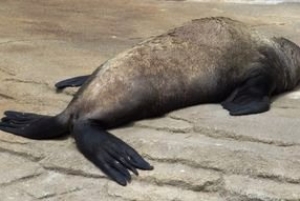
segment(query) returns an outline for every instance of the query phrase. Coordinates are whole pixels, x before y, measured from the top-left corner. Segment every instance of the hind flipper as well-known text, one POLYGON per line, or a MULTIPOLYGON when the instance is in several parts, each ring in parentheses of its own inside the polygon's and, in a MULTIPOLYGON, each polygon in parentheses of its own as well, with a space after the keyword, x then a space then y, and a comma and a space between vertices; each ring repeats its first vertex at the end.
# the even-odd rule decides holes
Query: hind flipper
POLYGON ((3 114, 7 115, 1 119, 0 126, 0 130, 31 139, 37 139, 39 140, 56 138, 66 134, 67 130, 59 121, 56 117, 41 115, 30 113, 24 113, 12 111, 7 111, 3 114))
POLYGON ((90 76, 91 75, 87 75, 83 76, 80 76, 72 78, 71 78, 57 82, 55 85, 55 87, 59 90, 61 90, 67 87, 78 87, 83 85, 90 76))
POLYGON ((78 149, 82 152, 84 156, 92 162, 99 168, 109 177, 121 185, 125 186, 129 182, 131 181, 131 176, 129 170, 137 175, 138 173, 136 169, 149 170, 154 168, 147 162, 132 148, 124 142, 106 131, 100 126, 93 122, 89 121, 78 121, 74 123, 72 133, 75 139, 78 149))
POLYGON ((244 115, 260 113, 264 112, 269 110, 270 106, 270 93, 272 86, 272 81, 270 77, 265 75, 261 75, 250 78, 244 84, 237 88, 225 101, 220 104, 231 113, 229 114, 234 116, 238 115, 244 115))

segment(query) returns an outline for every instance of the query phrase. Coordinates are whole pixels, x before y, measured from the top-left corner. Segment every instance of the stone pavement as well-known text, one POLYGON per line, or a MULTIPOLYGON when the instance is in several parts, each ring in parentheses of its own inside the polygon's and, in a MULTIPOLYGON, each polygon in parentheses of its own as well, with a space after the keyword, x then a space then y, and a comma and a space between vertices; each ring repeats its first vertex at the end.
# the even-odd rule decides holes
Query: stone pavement
MULTIPOLYGON (((263 114, 240 117, 231 117, 218 105, 210 104, 197 106, 175 111, 161 118, 136 122, 129 126, 110 131, 134 147, 155 166, 155 170, 147 172, 141 171, 139 177, 134 177, 130 185, 122 187, 109 180, 77 151, 72 138, 44 141, 30 140, 0 132, 0 201, 29 201, 33 200, 54 201, 97 201, 215 201, 219 200, 240 201, 261 201, 280 200, 293 201, 300 200, 300 91, 295 91, 275 99, 270 111, 263 114)), ((284 36, 300 44, 300 4, 252 5, 213 3, 202 3, 193 1, 121 0, 63 0, 40 1, 36 0, 19 1, 15 0, 1 0, 0 5, 0 112, 10 109, 47 114, 55 114, 64 109, 77 89, 69 89, 56 94, 53 86, 56 81, 73 76, 87 74, 107 59, 150 36, 162 33, 191 19, 212 16, 227 16, 251 23, 266 34, 284 36)))

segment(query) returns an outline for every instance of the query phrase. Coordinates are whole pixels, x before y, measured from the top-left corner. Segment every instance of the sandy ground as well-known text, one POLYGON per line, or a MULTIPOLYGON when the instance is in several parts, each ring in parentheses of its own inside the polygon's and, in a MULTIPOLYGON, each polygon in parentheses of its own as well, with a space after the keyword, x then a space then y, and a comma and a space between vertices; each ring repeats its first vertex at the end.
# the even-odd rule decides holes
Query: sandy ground
MULTIPOLYGON (((155 166, 155 171, 141 172, 139 177, 134 177, 132 183, 124 188, 109 180, 77 151, 72 138, 48 141, 33 141, 0 132, 0 201, 50 200, 91 201, 97 200, 132 201, 165 201, 226 200, 239 201, 300 200, 300 135, 299 130, 300 118, 300 91, 294 91, 276 99, 268 113, 243 117, 231 117, 218 105, 202 105, 173 112, 162 118, 137 122, 131 126, 110 131, 134 147, 155 166)), ((28 0, 24 1, 10 0, 1 0, 0 5, 0 113, 10 109, 48 114, 56 114, 65 108, 77 89, 69 89, 57 94, 53 86, 55 82, 72 76, 88 74, 103 62, 125 49, 151 36, 159 34, 192 19, 213 16, 225 16, 251 23, 266 34, 286 37, 300 45, 300 4, 259 5, 225 4, 220 3, 212 4, 189 1, 123 0, 90 0, 86 1, 74 0, 54 0, 48 1, 28 0)))

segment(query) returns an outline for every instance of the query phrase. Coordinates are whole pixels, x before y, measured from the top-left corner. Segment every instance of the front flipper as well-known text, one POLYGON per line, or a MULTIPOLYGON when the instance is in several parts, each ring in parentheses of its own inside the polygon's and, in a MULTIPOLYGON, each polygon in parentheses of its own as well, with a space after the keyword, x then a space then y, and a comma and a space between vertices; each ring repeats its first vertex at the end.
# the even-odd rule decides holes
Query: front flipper
POLYGON ((98 125, 90 121, 86 121, 80 122, 78 121, 74 123, 72 132, 74 136, 78 149, 82 152, 84 156, 92 162, 99 168, 109 177, 121 185, 126 186, 127 183, 131 181, 131 176, 129 170, 135 174, 138 175, 137 169, 146 170, 152 170, 153 168, 150 164, 143 159, 136 151, 124 142, 106 131, 98 125))
POLYGON ((61 81, 56 83, 55 86, 58 89, 56 90, 61 90, 67 87, 78 87, 83 85, 87 80, 90 76, 91 75, 86 75, 84 76, 80 76, 72 78, 71 78, 64 80, 61 81))
POLYGON ((262 75, 255 76, 250 78, 234 91, 225 101, 220 104, 231 113, 229 114, 235 116, 238 115, 244 115, 260 113, 264 112, 269 110, 270 106, 270 96, 272 85, 272 81, 270 77, 262 74, 262 75))
POLYGON ((48 116, 35 114, 31 113, 24 113, 13 111, 7 111, 3 114, 7 115, 1 119, 0 126, 0 130, 24 137, 32 139, 40 139, 38 140, 46 139, 50 139, 54 138, 59 137, 65 134, 68 130, 59 120, 57 117, 48 116))

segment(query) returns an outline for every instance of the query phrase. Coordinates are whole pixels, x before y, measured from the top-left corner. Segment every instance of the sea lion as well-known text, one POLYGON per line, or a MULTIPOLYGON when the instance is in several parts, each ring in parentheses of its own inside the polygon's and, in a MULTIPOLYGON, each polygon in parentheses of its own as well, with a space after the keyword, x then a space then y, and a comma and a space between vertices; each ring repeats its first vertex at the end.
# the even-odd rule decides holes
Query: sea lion
MULTIPOLYGON (((130 170, 137 175, 137 169, 149 170, 153 167, 141 157, 135 150, 118 138, 105 130, 139 119, 158 116, 175 109, 202 103, 214 103, 219 102, 233 115, 243 115, 263 112, 268 110, 270 105, 270 96, 276 94, 293 89, 298 84, 300 76, 300 48, 292 42, 284 38, 265 38, 258 34, 252 27, 240 22, 227 18, 217 17, 194 20, 180 27, 141 43, 109 60, 103 64, 90 76, 81 77, 76 85, 84 83, 65 110, 56 116, 48 116, 10 111, 6 111, 5 116, 0 124, 0 129, 14 134, 33 139, 46 139, 55 138, 70 133, 74 136, 78 149, 91 161, 112 179, 122 185, 126 185, 131 179, 130 170)), ((60 86, 68 86, 77 81, 74 79, 60 86)))

